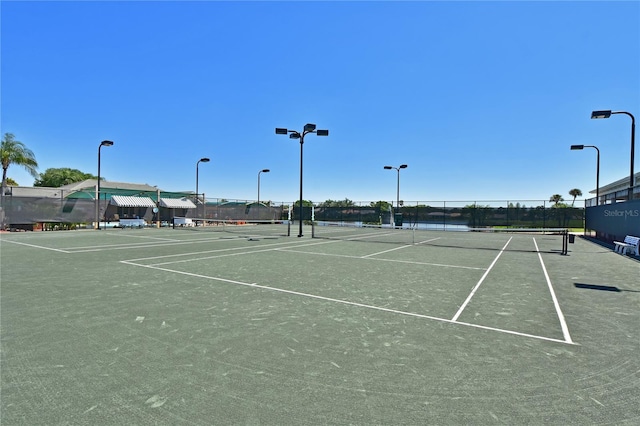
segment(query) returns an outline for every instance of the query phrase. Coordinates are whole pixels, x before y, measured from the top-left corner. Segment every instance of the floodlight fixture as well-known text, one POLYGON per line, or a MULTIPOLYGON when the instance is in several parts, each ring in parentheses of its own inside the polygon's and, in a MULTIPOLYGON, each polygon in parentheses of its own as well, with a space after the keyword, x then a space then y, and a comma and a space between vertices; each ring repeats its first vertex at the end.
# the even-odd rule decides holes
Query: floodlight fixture
POLYGON ((621 111, 602 110, 598 111, 592 111, 591 118, 594 119, 608 118, 614 114, 623 114, 628 115, 631 119, 631 138, 630 161, 629 189, 628 198, 630 201, 633 197, 634 177, 634 161, 635 139, 635 118, 632 113, 625 111, 621 111))
POLYGON ((599 205, 599 186, 600 164, 600 152, 598 147, 590 145, 571 145, 571 150, 582 150, 585 148, 594 148, 597 152, 596 178, 596 206, 599 205))
POLYGON ((300 139, 300 180, 299 219, 299 232, 298 237, 303 237, 303 162, 303 153, 304 137, 310 133, 314 133, 320 136, 329 136, 329 130, 316 130, 316 124, 308 123, 304 125, 302 133, 300 132, 283 128, 276 128, 276 134, 280 134, 283 135, 288 133, 290 139, 300 139))
POLYGON ((270 172, 270 169, 263 169, 258 172, 258 179, 257 183, 258 187, 257 200, 257 204, 260 204, 260 174, 262 173, 266 173, 270 172))
MULTIPOLYGON (((195 195, 196 203, 196 207, 200 204, 199 191, 198 187, 199 181, 199 163, 202 162, 210 162, 210 158, 206 157, 202 157, 196 164, 196 188, 195 195)), ((202 202, 203 204, 204 202, 204 196, 202 202)), ((196 215, 198 213, 197 209, 196 211, 196 215)))
POLYGON ((400 205, 399 195, 400 179, 400 170, 403 169, 407 168, 408 166, 407 164, 403 164, 398 167, 388 166, 384 166, 384 169, 388 170, 392 170, 393 169, 397 171, 397 191, 396 204, 396 208, 399 209, 400 205))

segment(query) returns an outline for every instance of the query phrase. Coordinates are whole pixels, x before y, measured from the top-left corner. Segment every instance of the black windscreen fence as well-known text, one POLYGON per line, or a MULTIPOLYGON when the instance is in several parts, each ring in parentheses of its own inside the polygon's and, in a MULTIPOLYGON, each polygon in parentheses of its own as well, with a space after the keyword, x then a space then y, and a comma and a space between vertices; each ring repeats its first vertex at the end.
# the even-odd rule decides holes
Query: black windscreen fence
POLYGON ((579 228, 584 226, 584 209, 569 207, 527 207, 515 206, 499 207, 477 206, 471 205, 459 207, 417 205, 413 206, 404 206, 397 209, 382 206, 316 207, 313 212, 315 221, 340 222, 360 222, 366 224, 375 224, 400 223, 406 227, 424 225, 431 225, 439 227, 458 226, 465 226, 473 228, 484 227, 533 227, 537 228, 556 227, 579 228))
MULTIPOLYGON (((583 228, 586 210, 564 204, 556 205, 547 201, 535 201, 523 202, 500 201, 483 203, 471 202, 413 202, 397 208, 386 202, 352 202, 347 205, 329 205, 322 203, 302 206, 303 221, 354 222, 365 224, 392 224, 408 227, 464 227, 477 228, 486 227, 547 228, 583 228)), ((127 216, 128 209, 112 205, 107 194, 98 204, 90 192, 83 193, 77 192, 73 194, 52 193, 51 197, 3 195, 0 213, 3 225, 47 223, 92 224, 99 217, 101 221, 114 221, 127 216)), ((148 221, 169 221, 174 217, 187 217, 204 219, 266 221, 298 220, 300 216, 297 206, 292 203, 259 203, 251 201, 212 199, 202 200, 194 198, 194 208, 183 209, 147 208, 135 212, 135 216, 148 221)), ((143 194, 148 196, 156 203, 158 197, 154 194, 143 194)))

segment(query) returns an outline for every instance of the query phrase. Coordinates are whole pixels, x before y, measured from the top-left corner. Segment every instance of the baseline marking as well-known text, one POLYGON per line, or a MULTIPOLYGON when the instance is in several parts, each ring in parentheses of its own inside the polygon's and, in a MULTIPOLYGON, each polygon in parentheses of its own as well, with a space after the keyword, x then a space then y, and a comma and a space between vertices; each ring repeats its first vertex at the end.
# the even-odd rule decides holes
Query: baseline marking
POLYGON ((426 319, 447 323, 460 325, 492 331, 558 343, 569 344, 576 344, 572 342, 563 340, 502 329, 457 321, 426 315, 402 311, 398 310, 342 300, 290 290, 283 289, 261 285, 254 283, 250 283, 232 280, 219 277, 213 277, 189 272, 177 271, 171 269, 148 265, 144 265, 133 263, 129 261, 120 261, 121 263, 173 273, 222 282, 256 288, 315 299, 380 311, 397 314, 426 319))

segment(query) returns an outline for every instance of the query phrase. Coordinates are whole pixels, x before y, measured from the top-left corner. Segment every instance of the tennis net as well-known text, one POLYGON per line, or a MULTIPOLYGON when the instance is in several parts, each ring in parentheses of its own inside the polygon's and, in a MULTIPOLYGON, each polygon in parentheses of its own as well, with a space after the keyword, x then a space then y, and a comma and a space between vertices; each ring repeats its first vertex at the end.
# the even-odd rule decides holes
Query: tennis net
POLYGON ((360 242, 376 242, 409 245, 437 246, 454 248, 556 253, 567 254, 569 238, 567 228, 471 228, 462 226, 433 228, 415 226, 395 227, 388 225, 373 225, 349 222, 313 222, 312 238, 319 238, 360 242))
POLYGON ((222 232, 234 234, 240 237, 255 238, 268 236, 275 237, 281 237, 290 236, 290 221, 286 220, 268 220, 264 221, 258 220, 225 220, 196 218, 176 217, 173 220, 172 228, 175 229, 202 232, 222 232))

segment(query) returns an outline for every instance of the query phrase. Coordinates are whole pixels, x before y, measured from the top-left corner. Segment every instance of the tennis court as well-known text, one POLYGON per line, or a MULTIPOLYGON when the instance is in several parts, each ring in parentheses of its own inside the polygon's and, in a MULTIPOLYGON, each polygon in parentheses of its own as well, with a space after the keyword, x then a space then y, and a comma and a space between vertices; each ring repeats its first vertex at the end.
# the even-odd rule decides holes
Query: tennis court
POLYGON ((563 240, 553 233, 520 234, 504 232, 411 234, 411 241, 384 238, 335 228, 318 230, 305 227, 304 237, 286 236, 282 223, 267 232, 266 227, 230 226, 207 229, 121 229, 1 234, 2 424, 172 424, 280 424, 638 424, 640 420, 640 262, 579 237, 562 255, 563 240))

